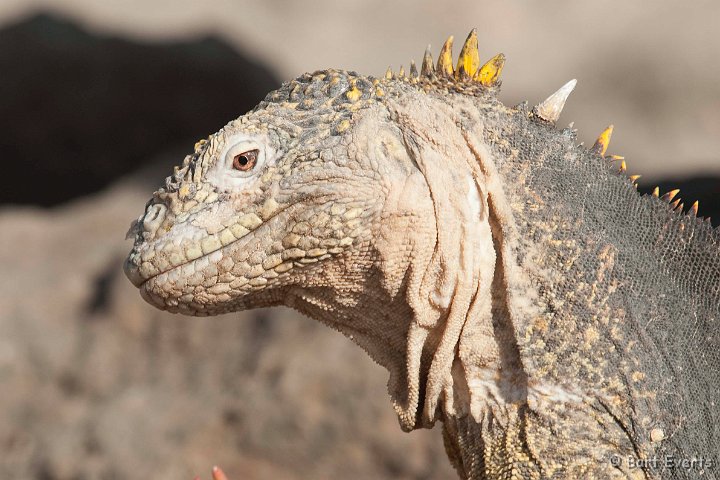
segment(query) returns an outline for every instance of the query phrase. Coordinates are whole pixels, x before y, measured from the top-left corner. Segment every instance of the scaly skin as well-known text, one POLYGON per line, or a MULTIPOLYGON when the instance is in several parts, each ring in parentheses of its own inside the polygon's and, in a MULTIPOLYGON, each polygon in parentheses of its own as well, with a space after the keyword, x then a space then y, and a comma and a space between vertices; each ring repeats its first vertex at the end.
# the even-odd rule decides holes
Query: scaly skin
POLYGON ((448 455, 462 478, 694 478, 700 470, 672 468, 646 461, 660 455, 702 458, 705 478, 717 477, 713 446, 720 442, 719 414, 712 389, 720 368, 716 319, 720 317, 720 235, 699 219, 675 211, 659 198, 639 197, 631 181, 613 171, 604 156, 606 138, 594 150, 576 146, 572 130, 556 131, 542 108, 506 107, 496 99, 496 67, 479 69, 473 31, 462 51, 457 73, 448 62, 449 46, 442 50, 437 70, 426 59, 422 75, 376 79, 334 69, 306 74, 271 93, 256 108, 202 142, 157 192, 131 230, 136 241, 126 263, 126 273, 149 303, 169 311, 202 316, 276 305, 290 306, 345 333, 390 372, 389 392, 403 429, 428 428, 440 419, 448 455), (259 160, 247 171, 232 165, 241 153, 257 150, 259 160), (677 341, 694 333, 690 346, 677 341))

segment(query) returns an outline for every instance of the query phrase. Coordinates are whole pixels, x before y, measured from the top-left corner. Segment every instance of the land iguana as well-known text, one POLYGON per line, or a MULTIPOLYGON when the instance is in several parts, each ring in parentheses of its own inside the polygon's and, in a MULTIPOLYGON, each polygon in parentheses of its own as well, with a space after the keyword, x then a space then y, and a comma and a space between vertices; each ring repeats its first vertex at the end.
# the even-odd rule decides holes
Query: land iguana
POLYGON ((268 94, 258 106, 201 142, 156 192, 129 232, 135 242, 124 269, 145 300, 158 308, 187 315, 204 316, 277 305, 289 306, 342 332, 389 371, 388 390, 403 431, 431 427, 440 420, 446 452, 460 477, 467 479, 582 478, 720 478, 720 328, 720 232, 697 216, 697 202, 685 212, 676 192, 640 196, 622 158, 606 155, 612 126, 589 148, 577 144, 575 130, 554 126, 575 83, 574 79, 537 106, 504 106, 497 97, 505 57, 501 54, 480 65, 475 29, 469 35, 454 67, 451 36, 442 48, 436 65, 427 49, 421 65, 377 78, 331 69, 304 74, 268 94))

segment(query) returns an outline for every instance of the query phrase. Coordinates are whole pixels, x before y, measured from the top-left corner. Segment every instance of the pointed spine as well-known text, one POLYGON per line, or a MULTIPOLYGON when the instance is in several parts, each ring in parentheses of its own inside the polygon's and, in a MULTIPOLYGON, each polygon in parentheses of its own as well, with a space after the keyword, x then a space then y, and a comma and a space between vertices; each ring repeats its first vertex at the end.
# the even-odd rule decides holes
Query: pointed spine
POLYGON ((429 44, 425 51, 421 68, 421 76, 426 77, 431 77, 435 71, 432 57, 429 44))
POLYGON ((661 197, 662 199, 663 200, 667 202, 671 202, 677 195, 680 191, 679 189, 675 189, 668 192, 661 197))
POLYGON ((577 84, 577 79, 572 79, 545 100, 536 106, 533 111, 539 117, 549 122, 556 123, 570 94, 577 84))
POLYGON ((459 79, 472 79, 478 70, 480 64, 478 48, 477 29, 473 29, 468 36, 460 52, 455 73, 455 77, 459 79))
POLYGON ((609 125, 600 135, 593 146, 592 149, 604 157, 607 151, 612 135, 614 127, 613 125, 609 125))
POLYGON ((653 190, 652 195, 653 196, 657 198, 659 197, 659 187, 655 187, 653 190))
POLYGON ((484 86, 489 87, 497 85, 505 62, 505 54, 499 53, 493 57, 480 68, 477 73, 475 79, 484 86))
POLYGON ((697 217, 698 213, 699 205, 699 201, 695 201, 690 208, 688 212, 688 214, 692 216, 693 217, 697 217))
POLYGON ((401 65, 399 70, 398 73, 398 78, 400 79, 404 79, 406 75, 405 74, 404 66, 401 65))
POLYGON ((436 71, 439 75, 443 75, 447 77, 452 77, 454 73, 453 67, 452 52, 452 46, 454 38, 451 34, 448 38, 444 44, 439 55, 437 65, 436 71))
POLYGON ((619 167, 619 172, 622 173, 626 172, 627 168, 627 166, 625 160, 622 160, 619 167))
POLYGON ((410 65, 410 77, 414 79, 419 77, 418 71, 415 63, 414 60, 411 60, 410 65))
POLYGON ((393 78, 393 74, 391 66, 390 68, 389 66, 385 73, 384 78, 385 76, 385 79, 389 80, 393 78))

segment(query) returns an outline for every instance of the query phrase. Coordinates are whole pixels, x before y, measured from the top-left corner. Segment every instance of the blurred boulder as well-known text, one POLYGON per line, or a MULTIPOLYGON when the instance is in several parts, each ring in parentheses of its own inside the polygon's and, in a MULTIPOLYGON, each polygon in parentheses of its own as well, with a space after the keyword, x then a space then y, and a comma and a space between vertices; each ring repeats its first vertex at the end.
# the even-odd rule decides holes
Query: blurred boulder
POLYGON ((0 192, 0 203, 30 204, 48 206, 100 190, 114 180, 162 152, 182 145, 188 153, 197 139, 205 137, 256 105, 278 82, 266 68, 244 57, 221 39, 208 37, 170 43, 145 43, 91 33, 68 20, 40 13, 0 30, 0 139, 5 181, 0 192))

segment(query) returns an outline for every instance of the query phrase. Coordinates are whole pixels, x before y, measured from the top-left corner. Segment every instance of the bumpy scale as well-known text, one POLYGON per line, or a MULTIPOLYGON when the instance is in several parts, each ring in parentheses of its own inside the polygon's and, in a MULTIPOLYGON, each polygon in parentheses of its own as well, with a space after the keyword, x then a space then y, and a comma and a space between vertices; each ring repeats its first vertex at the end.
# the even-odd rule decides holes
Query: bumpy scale
POLYGON ((152 198, 129 232, 136 239, 124 269, 149 303, 169 311, 202 316, 275 305, 291 306, 347 335, 389 371, 389 393, 403 429, 429 428, 440 420, 447 452, 461 478, 717 478, 717 447, 720 443, 720 408, 716 394, 720 369, 720 234, 697 216, 697 202, 686 215, 672 201, 678 192, 640 196, 634 186, 638 175, 628 178, 606 157, 612 126, 588 149, 577 145, 574 129, 556 130, 554 125, 575 83, 574 79, 534 108, 504 106, 496 97, 505 56, 497 55, 481 67, 473 29, 454 67, 451 36, 434 65, 428 49, 418 72, 412 63, 409 76, 390 72, 380 79, 332 69, 305 74, 267 95, 257 107, 200 143, 152 198), (695 460, 691 467, 682 468, 657 460, 667 458, 695 460))

